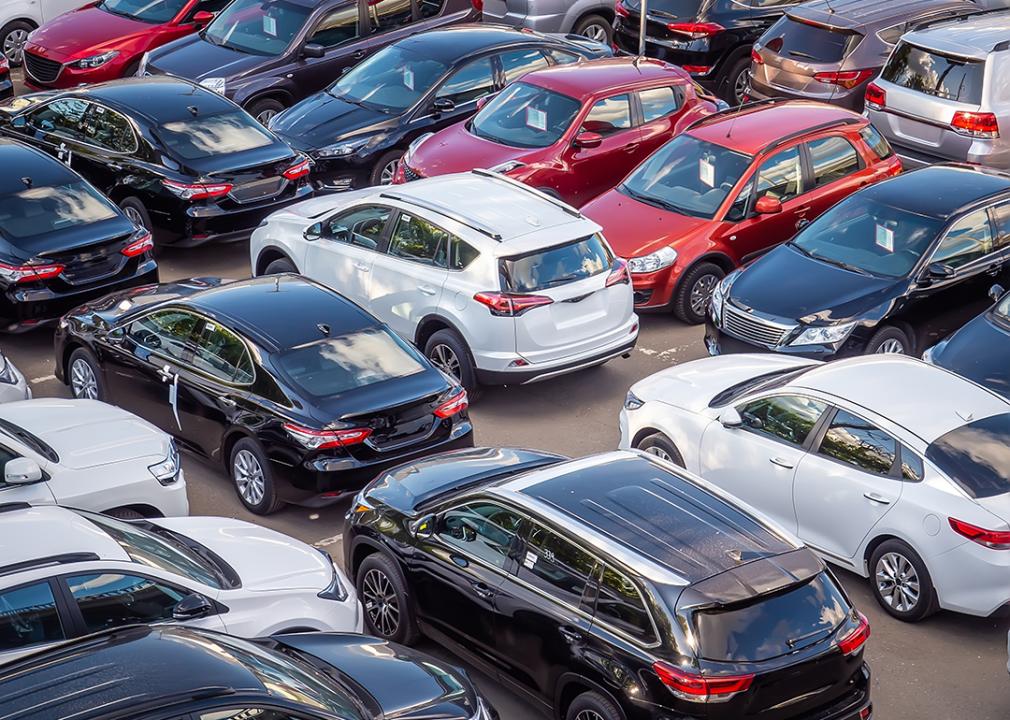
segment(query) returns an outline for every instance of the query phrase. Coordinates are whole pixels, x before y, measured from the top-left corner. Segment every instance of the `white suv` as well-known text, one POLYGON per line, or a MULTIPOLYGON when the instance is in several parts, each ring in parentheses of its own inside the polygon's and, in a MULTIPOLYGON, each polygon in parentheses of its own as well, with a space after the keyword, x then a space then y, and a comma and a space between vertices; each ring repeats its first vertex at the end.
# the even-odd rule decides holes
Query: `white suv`
POLYGON ((515 384, 536 381, 605 362, 633 350, 638 334, 638 319, 633 310, 632 291, 625 262, 616 257, 596 224, 570 206, 525 185, 487 170, 420 180, 394 189, 377 187, 309 200, 273 214, 251 235, 251 260, 254 275, 296 271, 331 287, 372 312, 402 336, 416 344, 437 365, 471 390, 479 384, 515 384))

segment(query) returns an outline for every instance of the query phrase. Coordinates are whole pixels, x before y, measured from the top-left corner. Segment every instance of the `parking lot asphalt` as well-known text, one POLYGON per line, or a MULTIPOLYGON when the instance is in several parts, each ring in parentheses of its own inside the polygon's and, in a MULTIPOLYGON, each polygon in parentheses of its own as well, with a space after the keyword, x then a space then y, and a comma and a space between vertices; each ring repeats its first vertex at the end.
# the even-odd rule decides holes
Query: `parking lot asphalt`
MULTIPOLYGON (((839 569, 838 574, 855 605, 870 619, 873 634, 865 653, 873 672, 874 717, 880 720, 1010 720, 1010 678, 1007 674, 1007 635, 1010 619, 979 619, 942 612, 917 626, 890 619, 877 605, 863 579, 839 569)), ((703 357, 702 329, 683 325, 668 315, 645 315, 638 346, 629 360, 617 359, 604 366, 531 386, 488 389, 471 409, 478 444, 531 447, 577 456, 614 449, 619 439, 617 415, 629 386, 639 379, 671 365, 703 357)), ((257 522, 327 549, 336 558, 341 559, 341 533, 347 501, 319 510, 289 507, 265 519, 244 511, 221 468, 187 454, 184 458, 192 514, 221 515, 257 522)), ((249 275, 247 243, 182 250, 164 250, 159 257, 163 281, 197 276, 244 277, 249 275)), ((0 345, 31 382, 35 396, 68 397, 68 391, 53 378, 52 330, 40 330, 24 335, 0 337, 0 345)), ((474 676, 506 720, 550 717, 500 689, 495 682, 475 671, 474 676)), ((429 643, 427 649, 446 658, 449 654, 429 643)))

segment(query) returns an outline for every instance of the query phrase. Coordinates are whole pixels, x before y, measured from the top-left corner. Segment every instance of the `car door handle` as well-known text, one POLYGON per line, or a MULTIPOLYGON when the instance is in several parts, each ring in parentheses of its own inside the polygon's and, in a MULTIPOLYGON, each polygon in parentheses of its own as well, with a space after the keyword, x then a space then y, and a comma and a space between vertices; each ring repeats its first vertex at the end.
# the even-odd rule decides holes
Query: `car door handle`
POLYGON ((430 286, 422 285, 418 287, 420 292, 426 295, 432 296, 436 294, 437 290, 430 286))
POLYGON ((370 272, 370 266, 364 263, 354 263, 354 267, 358 270, 362 272, 370 272))
POLYGON ((768 460, 772 463, 777 466, 788 469, 792 469, 795 467, 794 463, 791 463, 787 460, 783 458, 777 457, 773 457, 768 460))
POLYGON ((566 626, 559 627, 559 632, 566 642, 571 643, 576 643, 582 640, 582 634, 570 627, 566 626))
POLYGON ((367 55, 367 51, 365 50, 360 50, 356 52, 352 56, 354 60, 359 60, 363 58, 367 55))
POLYGON ((221 404, 227 407, 232 408, 236 407, 237 402, 233 399, 228 397, 221 397, 220 400, 221 404))
POLYGON ((485 600, 489 600, 493 598, 495 594, 494 590, 482 582, 476 582, 471 584, 476 595, 485 600))
POLYGON ((630 154, 637 152, 640 146, 640 143, 632 143, 625 146, 624 151, 630 154))
POLYGON ((877 503, 883 505, 887 505, 891 504, 891 501, 877 493, 868 492, 864 493, 864 497, 872 502, 877 503))

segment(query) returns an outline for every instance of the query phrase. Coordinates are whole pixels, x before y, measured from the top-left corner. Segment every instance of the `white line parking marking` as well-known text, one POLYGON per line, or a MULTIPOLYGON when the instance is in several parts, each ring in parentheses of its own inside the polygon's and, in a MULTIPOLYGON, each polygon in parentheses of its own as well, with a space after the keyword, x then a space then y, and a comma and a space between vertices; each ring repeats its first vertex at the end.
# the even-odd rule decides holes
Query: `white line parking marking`
POLYGON ((318 548, 322 548, 337 544, 342 544, 342 535, 335 535, 318 541, 313 545, 318 548))
POLYGON ((52 374, 49 375, 32 378, 28 381, 32 384, 37 384, 46 382, 56 380, 56 376, 52 374))

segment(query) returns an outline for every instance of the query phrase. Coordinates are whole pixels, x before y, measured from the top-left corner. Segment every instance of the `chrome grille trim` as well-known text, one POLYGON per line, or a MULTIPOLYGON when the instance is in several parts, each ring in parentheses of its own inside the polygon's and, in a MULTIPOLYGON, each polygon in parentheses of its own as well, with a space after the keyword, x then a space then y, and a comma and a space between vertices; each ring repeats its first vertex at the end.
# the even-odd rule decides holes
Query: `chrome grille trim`
POLYGON ((39 82, 46 83, 54 82, 58 78, 62 71, 63 65, 56 61, 36 55, 25 50, 23 57, 25 70, 31 78, 39 82))
POLYGON ((755 316, 740 309, 726 301, 723 308, 722 326, 725 331, 734 336, 745 341, 769 347, 776 347, 782 345, 786 339, 795 329, 796 325, 786 325, 755 316))

